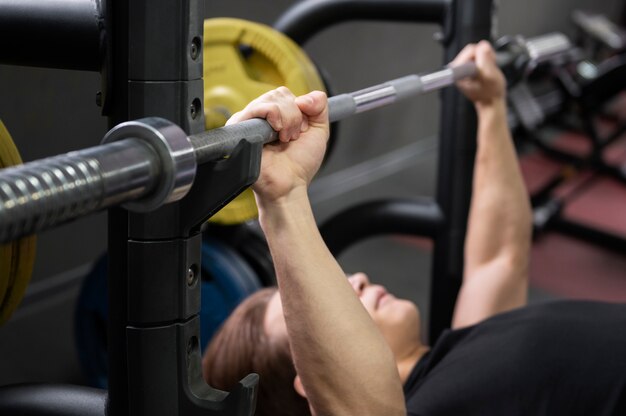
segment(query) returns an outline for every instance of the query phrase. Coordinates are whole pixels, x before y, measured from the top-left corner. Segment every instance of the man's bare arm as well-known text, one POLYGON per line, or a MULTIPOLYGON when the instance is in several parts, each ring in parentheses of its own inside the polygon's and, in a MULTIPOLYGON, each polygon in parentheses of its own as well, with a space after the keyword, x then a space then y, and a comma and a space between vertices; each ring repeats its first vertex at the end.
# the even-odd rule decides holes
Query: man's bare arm
POLYGON ((314 414, 319 415, 391 415, 405 415, 404 398, 396 364, 388 346, 320 236, 307 195, 307 187, 320 165, 328 137, 327 98, 319 92, 296 98, 286 89, 279 90, 262 97, 233 118, 231 122, 253 117, 264 117, 279 132, 280 144, 265 146, 260 177, 254 187, 261 225, 268 240, 276 271, 285 318, 296 368, 314 414))
POLYGON ((396 364, 390 350, 378 329, 356 296, 344 273, 327 248, 318 232, 305 189, 293 193, 281 204, 262 208, 261 222, 270 246, 278 279, 279 287, 295 364, 310 403, 316 415, 405 415, 403 394, 396 364))
POLYGON ((531 212, 527 193, 521 175, 513 143, 507 123, 507 110, 505 98, 504 79, 495 65, 493 51, 486 42, 470 47, 466 55, 460 54, 460 62, 474 54, 480 74, 477 79, 468 81, 460 86, 467 96, 474 101, 478 116, 477 151, 474 171, 473 194, 470 209, 465 247, 465 261, 464 278, 455 309, 453 327, 457 328, 479 322, 498 313, 524 305, 527 298, 528 265, 531 236, 531 212))

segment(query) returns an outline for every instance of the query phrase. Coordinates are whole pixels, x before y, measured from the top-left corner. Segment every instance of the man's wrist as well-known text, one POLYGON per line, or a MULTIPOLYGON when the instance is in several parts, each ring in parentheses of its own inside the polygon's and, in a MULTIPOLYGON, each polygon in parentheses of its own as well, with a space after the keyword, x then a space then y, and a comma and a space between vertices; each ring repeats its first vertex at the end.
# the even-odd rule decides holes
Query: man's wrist
POLYGON ((507 115, 507 106, 505 97, 499 97, 487 102, 479 102, 475 103, 475 107, 479 117, 488 116, 490 115, 497 116, 507 115))
POLYGON ((308 190, 306 186, 298 186, 285 195, 276 198, 264 196, 255 193, 256 201, 259 212, 259 219, 262 225, 268 222, 273 222, 288 218, 295 218, 310 211, 310 203, 308 197, 308 190))
POLYGON ((302 185, 298 185, 283 195, 273 195, 272 193, 254 192, 257 204, 261 208, 265 208, 269 209, 295 203, 303 199, 308 199, 308 189, 307 185, 303 183, 302 185))

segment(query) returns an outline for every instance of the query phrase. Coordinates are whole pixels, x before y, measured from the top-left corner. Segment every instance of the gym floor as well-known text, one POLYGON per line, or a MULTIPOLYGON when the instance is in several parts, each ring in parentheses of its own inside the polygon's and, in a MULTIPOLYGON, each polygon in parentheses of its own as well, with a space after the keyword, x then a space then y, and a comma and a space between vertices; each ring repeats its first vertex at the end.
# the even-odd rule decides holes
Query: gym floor
MULTIPOLYGON (((326 166, 311 189, 311 198, 319 222, 358 202, 389 197, 433 196, 437 161, 438 99, 434 94, 400 108, 384 108, 374 114, 354 117, 340 126, 340 139, 326 166)), ((39 250, 35 274, 25 302, 0 332, 0 385, 21 382, 83 382, 73 344, 73 309, 80 282, 93 260, 105 249, 106 219, 100 214, 42 234, 39 238, 39 250)), ((100 81, 96 74, 0 66, 0 89, 9 99, 0 100, 0 116, 5 122, 27 161, 95 144, 106 132, 106 122, 97 109, 84 104, 92 102, 100 81), (68 123, 64 112, 72 108, 72 123, 68 123), (67 104, 59 107, 58 96, 62 94, 67 104)), ((410 73, 432 70, 442 62, 440 48, 432 39, 436 26, 416 27, 408 25, 365 24, 354 23, 331 29, 313 39, 306 49, 329 75, 334 93, 350 91, 410 73)), ((544 234, 535 244, 532 256, 530 302, 538 302, 558 298, 589 298, 626 302, 626 257, 558 234, 544 234)), ((403 237, 381 237, 358 243, 340 256, 339 261, 347 272, 364 271, 375 281, 382 283, 391 291, 416 302, 427 322, 430 266, 430 247, 427 241, 403 237)), ((531 36, 554 30, 569 31, 568 12, 575 8, 586 8, 615 17, 621 9, 621 1, 615 0, 599 3, 589 0, 533 0, 525 2, 502 2, 499 14, 500 33, 520 33, 531 36)), ((207 3, 207 16, 235 16, 271 24, 293 1, 258 2, 249 0, 207 3)), ((626 201, 626 187, 599 189, 603 196, 626 201)), ((615 212, 614 221, 624 222, 626 217, 621 210, 615 212)), ((586 209, 600 209, 600 204, 586 209)))

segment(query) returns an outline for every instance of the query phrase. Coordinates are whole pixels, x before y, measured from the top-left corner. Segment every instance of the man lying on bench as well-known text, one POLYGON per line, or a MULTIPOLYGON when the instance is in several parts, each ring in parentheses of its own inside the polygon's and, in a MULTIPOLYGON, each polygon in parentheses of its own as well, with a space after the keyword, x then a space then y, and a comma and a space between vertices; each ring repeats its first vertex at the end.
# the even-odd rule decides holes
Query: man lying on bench
POLYGON ((431 348, 422 343, 418 309, 414 304, 388 293, 383 286, 372 284, 363 273, 347 278, 321 239, 307 195, 307 187, 322 162, 329 130, 326 97, 318 91, 296 98, 284 87, 263 95, 231 118, 232 123, 255 117, 265 118, 279 134, 280 143, 264 148, 261 174, 254 187, 261 224, 269 244, 277 275, 278 289, 263 289, 241 304, 210 343, 203 361, 204 376, 211 386, 228 390, 250 371, 260 374, 257 415, 344 415, 348 416, 441 415, 626 415, 626 305, 563 301, 526 307, 531 229, 531 211, 507 125, 504 77, 495 64, 494 52, 487 42, 467 46, 451 64, 456 65, 475 60, 480 73, 474 78, 461 81, 457 86, 474 104, 479 118, 473 194, 466 238, 464 280, 456 304, 452 325, 431 348))

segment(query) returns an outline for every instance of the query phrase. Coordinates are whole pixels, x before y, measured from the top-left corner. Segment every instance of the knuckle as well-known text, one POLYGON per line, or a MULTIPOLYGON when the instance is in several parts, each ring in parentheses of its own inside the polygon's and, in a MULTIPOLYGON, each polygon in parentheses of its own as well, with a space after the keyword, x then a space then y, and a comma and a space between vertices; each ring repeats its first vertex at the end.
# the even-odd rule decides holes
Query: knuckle
POLYGON ((321 97, 325 99, 329 98, 328 97, 328 95, 326 91, 317 90, 316 93, 321 97))
POLYGON ((292 92, 286 87, 284 86, 279 86, 275 91, 280 94, 284 96, 293 96, 292 92))
POLYGON ((280 106, 276 103, 268 103, 267 106, 268 112, 273 114, 277 114, 280 113, 280 106))

